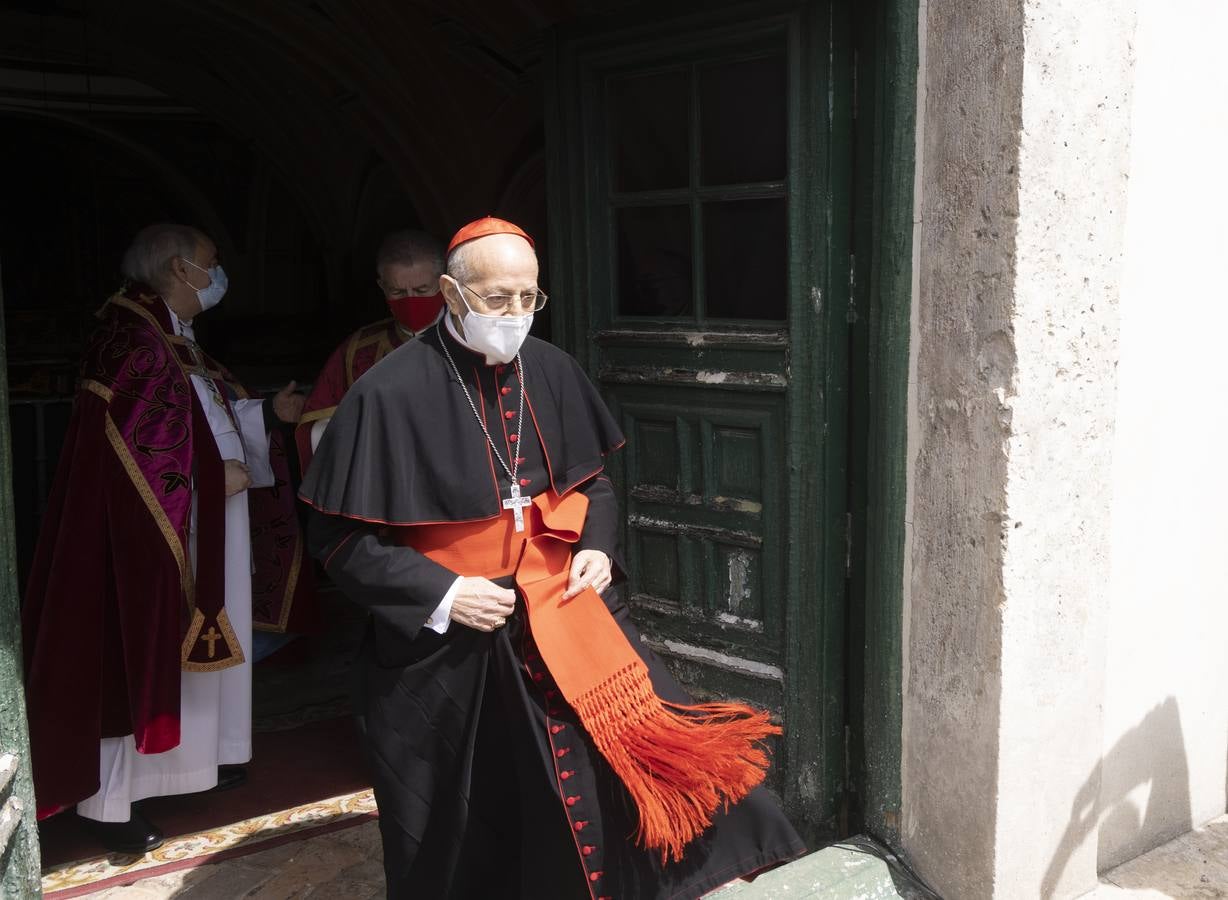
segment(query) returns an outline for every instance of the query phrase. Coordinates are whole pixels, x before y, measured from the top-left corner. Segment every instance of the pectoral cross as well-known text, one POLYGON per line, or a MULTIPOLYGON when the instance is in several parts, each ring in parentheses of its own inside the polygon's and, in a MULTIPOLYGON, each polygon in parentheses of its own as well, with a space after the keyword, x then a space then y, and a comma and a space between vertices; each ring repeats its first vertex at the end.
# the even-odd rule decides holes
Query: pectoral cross
POLYGON ((531 498, 526 496, 522 497, 519 485, 513 482, 510 487, 510 497, 502 501, 503 508, 513 510, 516 533, 525 531, 523 509, 533 504, 531 498))
POLYGON ((199 638, 209 644, 208 654, 208 658, 213 659, 215 656, 215 643, 223 637, 213 626, 210 626, 209 631, 199 638))

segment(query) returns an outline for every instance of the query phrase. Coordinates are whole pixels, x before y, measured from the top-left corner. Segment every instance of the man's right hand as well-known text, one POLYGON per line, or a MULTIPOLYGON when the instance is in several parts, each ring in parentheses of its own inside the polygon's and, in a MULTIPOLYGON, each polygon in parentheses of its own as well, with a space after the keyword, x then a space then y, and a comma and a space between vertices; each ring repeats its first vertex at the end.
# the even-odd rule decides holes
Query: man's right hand
POLYGON ((450 614, 451 620, 479 631, 490 632, 503 625, 514 609, 515 603, 515 594, 512 590, 499 587, 487 579, 479 577, 464 577, 461 581, 453 598, 450 614))
POLYGON ((228 459, 224 461, 225 483, 225 495, 229 497, 248 489, 252 483, 247 466, 239 460, 228 459))

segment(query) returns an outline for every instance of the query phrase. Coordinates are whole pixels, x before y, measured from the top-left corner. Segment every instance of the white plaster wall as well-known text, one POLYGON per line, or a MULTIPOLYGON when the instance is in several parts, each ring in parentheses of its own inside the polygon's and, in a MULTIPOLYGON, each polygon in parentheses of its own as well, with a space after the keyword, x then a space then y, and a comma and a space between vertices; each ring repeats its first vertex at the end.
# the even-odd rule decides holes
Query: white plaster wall
POLYGON ((1003 526, 1002 690, 999 741, 999 778, 994 897, 1008 898, 1072 897, 1096 886, 1095 807, 1099 795, 1106 636, 1110 613, 1109 572, 1119 299, 1123 269, 1134 56, 1130 47, 1135 24, 1131 0, 1025 0, 1015 304, 1012 332, 1017 367, 1004 403, 1009 411, 1007 500, 1003 526))
POLYGON ((1228 765, 1228 414, 1228 218, 1224 215, 1228 197, 1228 89, 1222 40, 1228 33, 1228 5, 1219 0, 1139 0, 1133 111, 1114 450, 1108 637, 1098 858, 1102 871, 1224 812, 1228 765))

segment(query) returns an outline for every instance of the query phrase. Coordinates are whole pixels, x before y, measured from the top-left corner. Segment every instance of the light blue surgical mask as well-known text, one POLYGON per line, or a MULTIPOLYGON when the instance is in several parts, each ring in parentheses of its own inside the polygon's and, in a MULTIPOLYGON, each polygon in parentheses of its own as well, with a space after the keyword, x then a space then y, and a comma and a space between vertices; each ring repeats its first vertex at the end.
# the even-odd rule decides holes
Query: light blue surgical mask
POLYGON ((200 303, 202 312, 210 309, 218 304, 226 292, 228 285, 228 280, 225 272, 221 265, 217 264, 206 269, 183 257, 183 261, 194 268, 206 273, 210 279, 210 283, 203 289, 194 289, 200 303))

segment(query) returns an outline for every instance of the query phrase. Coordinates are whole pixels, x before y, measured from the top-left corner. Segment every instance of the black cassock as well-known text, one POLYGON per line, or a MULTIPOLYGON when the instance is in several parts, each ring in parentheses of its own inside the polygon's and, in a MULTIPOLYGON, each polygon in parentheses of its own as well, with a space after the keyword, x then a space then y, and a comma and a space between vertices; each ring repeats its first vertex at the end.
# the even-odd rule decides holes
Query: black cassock
MULTIPOLYGON (((372 613, 357 663, 357 703, 379 811, 389 898, 441 898, 690 898, 731 880, 802 853, 804 846, 767 791, 760 787, 726 812, 718 812, 711 827, 687 847, 683 861, 669 864, 633 843, 637 813, 628 795, 557 690, 536 651, 521 599, 505 628, 484 634, 452 622, 443 636, 423 626, 458 575, 391 538, 387 527, 476 520, 500 516, 509 485, 441 349, 445 343, 504 460, 518 459, 523 493, 583 491, 591 502, 581 540, 574 549, 600 549, 614 561, 615 585, 605 592, 606 604, 648 667, 657 694, 673 702, 691 702, 663 665, 642 643, 623 603, 618 504, 604 471, 604 455, 622 445, 622 435, 591 383, 570 355, 531 337, 522 348, 527 404, 518 434, 520 382, 513 365, 489 366, 440 327, 396 350, 363 376, 347 394, 325 432, 300 492, 312 508, 308 542, 342 592, 372 613)), ((511 577, 495 583, 513 588, 511 577)))

